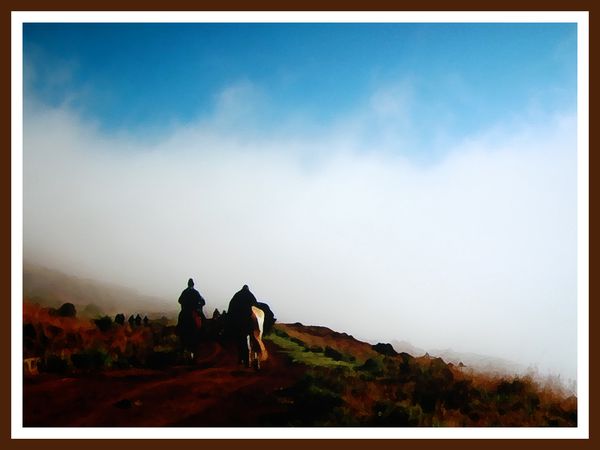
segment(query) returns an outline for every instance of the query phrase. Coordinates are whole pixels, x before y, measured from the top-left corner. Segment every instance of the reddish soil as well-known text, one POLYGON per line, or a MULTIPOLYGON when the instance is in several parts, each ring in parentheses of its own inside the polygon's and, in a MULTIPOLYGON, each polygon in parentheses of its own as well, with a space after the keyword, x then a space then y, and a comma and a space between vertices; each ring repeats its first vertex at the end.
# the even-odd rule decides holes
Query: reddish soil
POLYGON ((134 426, 249 426, 273 424, 278 414, 285 411, 288 400, 283 395, 284 390, 297 382, 304 372, 301 366, 291 364, 286 356, 268 341, 269 359, 264 362, 260 371, 243 367, 237 364, 234 349, 226 349, 215 343, 206 343, 195 364, 188 366, 180 366, 161 371, 141 369, 115 370, 94 374, 73 376, 67 378, 47 374, 25 379, 23 403, 24 415, 24 426, 105 426, 109 427, 134 426))

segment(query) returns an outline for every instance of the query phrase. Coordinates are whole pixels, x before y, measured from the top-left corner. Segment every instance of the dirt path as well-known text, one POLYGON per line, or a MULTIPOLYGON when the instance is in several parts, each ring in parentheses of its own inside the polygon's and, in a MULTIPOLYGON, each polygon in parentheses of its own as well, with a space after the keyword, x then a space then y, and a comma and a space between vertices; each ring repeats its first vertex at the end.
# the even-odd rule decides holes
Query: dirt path
POLYGON ((181 366, 162 371, 134 369, 104 372, 100 374, 63 378, 55 376, 44 376, 24 382, 24 426, 248 426, 266 424, 284 408, 285 399, 281 397, 281 392, 296 382, 303 373, 302 368, 294 365, 271 343, 267 343, 269 358, 260 371, 244 368, 236 363, 233 351, 223 349, 219 344, 211 343, 205 347, 195 366, 181 366))

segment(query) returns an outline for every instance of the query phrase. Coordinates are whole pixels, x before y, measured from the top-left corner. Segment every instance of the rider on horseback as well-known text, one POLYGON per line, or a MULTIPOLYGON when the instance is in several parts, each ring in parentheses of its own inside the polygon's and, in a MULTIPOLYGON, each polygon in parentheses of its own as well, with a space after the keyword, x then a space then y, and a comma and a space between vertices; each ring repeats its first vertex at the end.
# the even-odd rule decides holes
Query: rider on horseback
POLYGON ((194 282, 191 277, 188 281, 188 286, 181 294, 178 301, 182 307, 182 312, 190 312, 195 309, 201 316, 203 320, 205 317, 202 309, 206 302, 200 294, 194 287, 194 282))
POLYGON ((251 311, 252 306, 257 306, 257 300, 253 293, 249 290, 248 286, 244 285, 241 290, 234 295, 229 304, 227 316, 228 318, 226 331, 227 335, 235 341, 238 349, 239 361, 245 364, 248 364, 248 349, 246 340, 252 326, 251 311))

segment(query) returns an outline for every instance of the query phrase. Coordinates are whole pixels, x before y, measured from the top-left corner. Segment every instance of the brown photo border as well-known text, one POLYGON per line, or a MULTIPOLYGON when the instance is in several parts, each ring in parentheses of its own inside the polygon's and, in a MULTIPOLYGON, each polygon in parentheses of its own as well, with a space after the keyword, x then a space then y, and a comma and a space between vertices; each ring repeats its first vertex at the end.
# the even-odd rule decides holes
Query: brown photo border
MULTIPOLYGON (((189 449, 201 446, 212 449, 228 448, 265 449, 303 449, 307 446, 343 449, 364 449, 365 445, 381 449, 402 448, 419 449, 436 448, 468 450, 484 447, 489 449, 524 448, 556 449, 560 448, 589 449, 593 446, 594 425, 597 421, 593 406, 598 395, 597 390, 593 383, 600 363, 595 357, 593 343, 598 337, 598 330, 590 326, 589 381, 589 439, 412 439, 386 439, 367 442, 363 439, 307 439, 297 440, 275 439, 177 439, 167 443, 162 439, 11 439, 11 211, 11 11, 313 11, 551 11, 589 11, 590 67, 589 111, 590 115, 590 193, 590 255, 593 247, 592 230, 593 215, 592 202, 594 157, 593 146, 593 99, 595 94, 592 81, 595 72, 593 54, 599 40, 594 32, 594 2, 586 0, 534 0, 484 1, 464 0, 450 1, 432 0, 428 1, 352 0, 313 0, 276 2, 272 0, 241 1, 235 0, 226 2, 216 0, 202 1, 180 0, 161 1, 117 0, 60 0, 51 2, 36 0, 3 0, 1 4, 0 28, 2 37, 1 55, 3 63, 0 71, 1 93, 2 141, 6 150, 0 152, 0 166, 4 175, 0 178, 3 219, 0 223, 4 237, 1 242, 2 258, 1 282, 7 296, 0 304, 0 347, 3 363, 0 372, 0 448, 5 449, 28 449, 41 445, 46 450, 90 449, 121 448, 163 449, 167 446, 175 446, 179 449, 189 449)), ((592 258, 590 257, 590 282, 589 321, 598 316, 598 306, 591 300, 595 291, 592 287, 592 258)))

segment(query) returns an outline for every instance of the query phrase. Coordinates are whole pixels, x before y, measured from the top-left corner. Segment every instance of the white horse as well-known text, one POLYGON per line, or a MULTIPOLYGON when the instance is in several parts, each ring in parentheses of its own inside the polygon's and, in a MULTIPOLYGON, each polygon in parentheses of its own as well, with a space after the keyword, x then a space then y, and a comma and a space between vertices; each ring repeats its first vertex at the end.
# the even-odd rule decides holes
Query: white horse
POLYGON ((250 332, 247 336, 247 343, 249 355, 248 362, 248 366, 250 367, 254 366, 257 370, 260 369, 260 363, 265 361, 268 357, 268 353, 262 340, 265 314, 261 309, 255 306, 251 306, 251 318, 252 324, 250 332))

